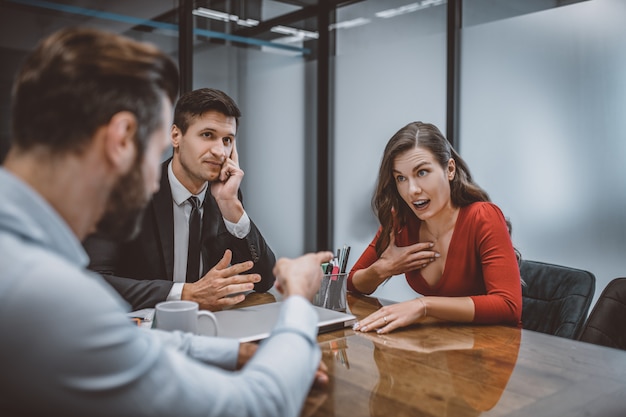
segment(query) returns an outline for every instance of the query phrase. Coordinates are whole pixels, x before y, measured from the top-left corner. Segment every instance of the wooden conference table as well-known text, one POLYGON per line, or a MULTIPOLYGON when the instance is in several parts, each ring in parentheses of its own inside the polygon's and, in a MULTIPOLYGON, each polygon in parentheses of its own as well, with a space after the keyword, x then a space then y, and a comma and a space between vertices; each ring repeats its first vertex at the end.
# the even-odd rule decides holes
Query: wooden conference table
MULTIPOLYGON (((386 335, 355 332, 349 328, 319 335, 318 340, 323 353, 323 359, 329 370, 330 383, 328 389, 312 391, 303 407, 302 416, 333 416, 340 417, 383 416, 387 417, 408 416, 527 416, 536 417, 559 416, 626 416, 626 352, 525 330, 503 326, 449 325, 424 325, 409 328, 386 335)), ((361 319, 381 306, 376 298, 347 294, 348 311, 361 319)))

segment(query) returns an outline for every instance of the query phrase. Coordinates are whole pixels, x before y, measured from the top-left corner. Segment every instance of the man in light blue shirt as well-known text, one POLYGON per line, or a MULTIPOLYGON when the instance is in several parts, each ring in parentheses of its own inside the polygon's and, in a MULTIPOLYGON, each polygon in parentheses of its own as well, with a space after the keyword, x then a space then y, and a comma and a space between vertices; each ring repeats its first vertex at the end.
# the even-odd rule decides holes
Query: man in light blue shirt
POLYGON ((321 356, 316 341, 317 317, 308 300, 316 293, 321 277, 320 263, 332 259, 332 252, 305 255, 294 260, 279 259, 273 272, 285 297, 282 313, 270 337, 263 342, 254 355, 238 341, 143 329, 132 325, 126 314, 126 304, 100 276, 87 270, 88 260, 80 241, 98 227, 121 238, 134 231, 146 203, 159 184, 159 157, 168 144, 171 109, 177 93, 178 72, 171 59, 154 47, 115 35, 87 29, 64 29, 45 39, 26 61, 16 78, 12 104, 13 144, 0 171, 0 354, 0 415, 127 416, 297 416, 316 375, 321 356))

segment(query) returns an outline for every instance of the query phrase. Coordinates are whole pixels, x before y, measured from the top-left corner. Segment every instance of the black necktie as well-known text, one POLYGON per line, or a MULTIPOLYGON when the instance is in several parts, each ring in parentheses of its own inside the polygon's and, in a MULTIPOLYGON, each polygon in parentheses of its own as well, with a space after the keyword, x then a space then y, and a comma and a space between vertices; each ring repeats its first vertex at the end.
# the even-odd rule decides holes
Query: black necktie
POLYGON ((189 219, 189 237, 187 263, 187 267, 186 282, 195 282, 198 280, 200 271, 200 261, 201 227, 201 214, 199 209, 200 205, 199 199, 192 195, 188 200, 192 207, 189 219))

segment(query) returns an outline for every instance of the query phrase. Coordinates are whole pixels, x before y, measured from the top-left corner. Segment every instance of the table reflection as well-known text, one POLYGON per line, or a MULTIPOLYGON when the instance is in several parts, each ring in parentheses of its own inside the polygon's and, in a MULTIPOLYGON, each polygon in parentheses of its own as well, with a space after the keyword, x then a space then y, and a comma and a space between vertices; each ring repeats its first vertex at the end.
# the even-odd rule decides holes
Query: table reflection
MULTIPOLYGON (((416 325, 385 335, 355 332, 346 329, 336 340, 322 341, 321 345, 324 361, 329 368, 331 383, 326 395, 313 406, 310 402, 306 405, 304 415, 415 416, 421 415, 436 416, 477 416, 498 404, 515 366, 520 346, 521 330, 499 326, 447 325, 416 325)), ((349 298, 349 307, 351 312, 361 318, 380 307, 375 298, 349 298)))
POLYGON ((502 338, 476 331, 470 327, 464 328, 460 326, 441 328, 432 325, 430 329, 416 329, 409 338, 400 333, 383 336, 372 334, 359 334, 373 342, 373 357, 378 369, 379 379, 370 396, 370 416, 388 416, 391 409, 400 415, 421 409, 428 414, 440 416, 476 416, 494 407, 498 402, 512 373, 519 349, 521 331, 517 330, 502 338))

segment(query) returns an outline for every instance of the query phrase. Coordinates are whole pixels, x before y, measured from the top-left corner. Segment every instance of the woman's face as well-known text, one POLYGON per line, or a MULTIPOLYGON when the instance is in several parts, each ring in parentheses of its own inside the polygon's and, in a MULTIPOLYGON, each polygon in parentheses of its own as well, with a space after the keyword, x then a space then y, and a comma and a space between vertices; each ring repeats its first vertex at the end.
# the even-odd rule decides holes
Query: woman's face
POLYGON ((402 198, 420 220, 425 220, 433 218, 445 208, 451 206, 450 183, 455 174, 455 164, 453 159, 449 159, 446 169, 442 168, 430 151, 420 147, 415 147, 397 156, 394 161, 392 171, 398 192, 402 198))

